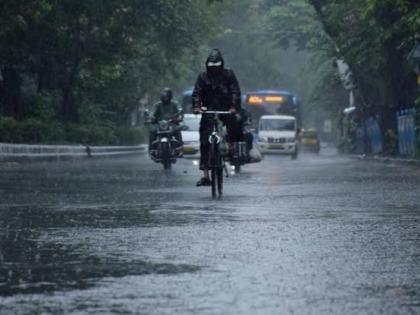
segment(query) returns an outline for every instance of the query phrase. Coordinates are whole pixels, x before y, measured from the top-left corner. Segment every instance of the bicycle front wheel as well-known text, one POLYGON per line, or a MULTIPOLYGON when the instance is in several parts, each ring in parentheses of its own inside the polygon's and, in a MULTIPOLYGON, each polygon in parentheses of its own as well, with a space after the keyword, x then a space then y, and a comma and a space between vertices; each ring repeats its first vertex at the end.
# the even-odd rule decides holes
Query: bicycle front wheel
POLYGON ((217 174, 217 182, 219 198, 222 197, 223 193, 223 168, 221 167, 216 170, 217 174))
POLYGON ((211 170, 211 182, 212 196, 214 199, 218 197, 220 198, 223 194, 223 168, 219 167, 213 167, 211 170))
POLYGON ((217 196, 217 193, 220 197, 222 195, 223 187, 223 165, 218 143, 215 141, 211 143, 209 162, 211 174, 211 182, 212 196, 214 200, 217 196))
POLYGON ((212 167, 211 172, 211 184, 212 196, 214 200, 217 196, 217 190, 218 178, 217 169, 216 167, 212 167))

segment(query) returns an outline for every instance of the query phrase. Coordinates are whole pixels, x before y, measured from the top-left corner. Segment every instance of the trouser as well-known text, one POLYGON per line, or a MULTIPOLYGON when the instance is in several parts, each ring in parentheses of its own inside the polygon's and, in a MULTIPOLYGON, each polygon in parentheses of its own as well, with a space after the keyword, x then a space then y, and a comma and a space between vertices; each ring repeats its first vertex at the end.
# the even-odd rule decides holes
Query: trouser
MULTIPOLYGON (((202 118, 200 125, 200 169, 203 170, 208 169, 209 159, 210 145, 209 138, 213 130, 213 120, 202 118)), ((220 119, 226 127, 227 131, 227 142, 237 142, 242 141, 242 131, 241 126, 239 122, 233 114, 228 116, 222 116, 220 119)))

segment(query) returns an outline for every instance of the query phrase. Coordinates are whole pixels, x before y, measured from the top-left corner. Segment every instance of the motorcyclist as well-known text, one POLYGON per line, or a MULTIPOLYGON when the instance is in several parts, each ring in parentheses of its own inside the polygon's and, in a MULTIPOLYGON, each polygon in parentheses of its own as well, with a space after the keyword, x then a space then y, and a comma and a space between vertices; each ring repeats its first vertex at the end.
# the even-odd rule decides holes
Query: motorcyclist
POLYGON ((248 163, 251 159, 248 153, 252 150, 253 146, 253 135, 249 128, 252 124, 252 118, 250 113, 243 108, 239 111, 239 120, 243 134, 243 141, 247 142, 246 143, 247 161, 248 163))
MULTIPOLYGON (((192 95, 192 107, 194 113, 200 113, 203 106, 208 110, 221 111, 230 111, 232 114, 237 113, 241 110, 241 93, 239 85, 235 75, 233 71, 224 67, 224 60, 221 52, 217 49, 213 49, 208 57, 206 61, 206 71, 199 74, 194 87, 192 95)), ((197 186, 207 186, 211 184, 209 177, 208 164, 208 157, 210 146, 208 139, 213 127, 213 122, 210 116, 203 115, 200 124, 200 168, 204 173, 202 178, 197 182, 197 186)), ((227 129, 228 142, 237 142, 242 140, 242 131, 240 122, 235 115, 226 115, 220 117, 227 129)))
MULTIPOLYGON (((177 102, 172 100, 173 94, 171 88, 164 88, 160 95, 160 101, 153 105, 153 108, 150 115, 150 123, 155 125, 150 128, 149 137, 149 150, 150 152, 151 146, 157 137, 157 128, 156 124, 162 120, 171 120, 173 124, 179 125, 182 120, 181 110, 177 102)), ((180 144, 181 147, 183 144, 181 130, 175 130, 173 134, 175 138, 180 144)))

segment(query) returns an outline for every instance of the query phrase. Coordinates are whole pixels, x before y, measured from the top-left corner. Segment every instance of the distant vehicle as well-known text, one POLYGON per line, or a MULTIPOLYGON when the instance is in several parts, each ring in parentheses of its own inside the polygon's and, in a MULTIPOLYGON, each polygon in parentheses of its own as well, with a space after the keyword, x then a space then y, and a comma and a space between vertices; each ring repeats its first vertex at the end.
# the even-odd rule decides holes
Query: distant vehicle
POLYGON ((261 117, 265 115, 287 115, 295 117, 299 127, 300 123, 300 115, 299 104, 296 96, 287 91, 277 90, 259 90, 257 91, 244 93, 243 107, 251 114, 253 122, 253 127, 256 128, 261 117))
POLYGON ((189 114, 184 114, 182 136, 184 144, 183 149, 184 156, 195 156, 199 155, 200 149, 200 139, 199 130, 201 115, 189 114))
POLYGON ((307 151, 317 153, 321 152, 320 151, 320 143, 317 132, 315 129, 308 129, 306 130, 302 130, 299 137, 300 147, 302 151, 307 151))
POLYGON ((185 90, 182 95, 181 105, 184 113, 191 113, 192 111, 192 94, 193 90, 191 89, 187 89, 189 90, 185 90))
POLYGON ((258 128, 258 137, 257 143, 262 153, 277 153, 290 155, 292 159, 296 159, 298 154, 297 137, 297 124, 295 116, 281 115, 265 115, 260 117, 258 128))

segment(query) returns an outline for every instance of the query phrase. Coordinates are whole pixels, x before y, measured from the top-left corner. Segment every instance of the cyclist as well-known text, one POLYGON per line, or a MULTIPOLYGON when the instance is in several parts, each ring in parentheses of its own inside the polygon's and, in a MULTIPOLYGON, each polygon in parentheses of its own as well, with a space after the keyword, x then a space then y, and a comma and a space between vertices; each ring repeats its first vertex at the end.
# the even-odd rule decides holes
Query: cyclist
MULTIPOLYGON (((162 120, 171 120, 178 125, 182 121, 182 117, 180 108, 177 102, 172 100, 173 94, 171 88, 164 88, 161 93, 160 98, 160 102, 157 102, 153 107, 150 120, 152 124, 156 124, 162 120)), ((157 138, 157 129, 154 125, 150 130, 149 137, 149 151, 152 144, 157 138)), ((179 141, 182 147, 183 144, 181 132, 182 131, 176 130, 173 135, 177 141, 179 141)))
MULTIPOLYGON (((193 112, 197 114, 201 112, 201 107, 207 108, 207 110, 220 111, 230 111, 232 114, 237 113, 241 110, 241 93, 239 85, 235 75, 233 71, 224 67, 224 60, 221 52, 217 49, 213 49, 208 57, 206 61, 206 71, 199 74, 194 87, 192 95, 192 104, 193 112)), ((212 131, 213 125, 213 120, 209 117, 203 114, 200 124, 200 168, 204 173, 202 178, 197 182, 197 186, 207 186, 211 185, 208 168, 208 157, 210 146, 208 139, 212 131)), ((234 142, 241 141, 242 137, 242 133, 240 121, 236 117, 236 115, 228 115, 220 117, 227 129, 228 142, 234 142)))

